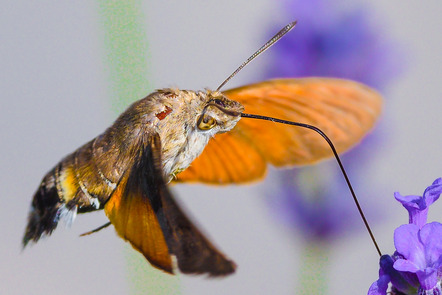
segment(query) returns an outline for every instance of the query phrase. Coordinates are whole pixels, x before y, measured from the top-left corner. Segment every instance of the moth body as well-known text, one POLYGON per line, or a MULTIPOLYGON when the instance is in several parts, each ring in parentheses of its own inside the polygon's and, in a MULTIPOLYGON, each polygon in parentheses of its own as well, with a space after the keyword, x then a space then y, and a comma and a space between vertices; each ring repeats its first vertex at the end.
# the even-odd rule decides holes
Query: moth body
POLYGON ((236 266, 205 237, 178 206, 167 186, 168 182, 200 182, 214 184, 239 184, 263 179, 269 164, 278 167, 311 164, 333 155, 328 143, 308 129, 266 122, 240 120, 242 111, 314 125, 324 131, 333 142, 338 152, 344 152, 361 140, 374 125, 382 109, 382 98, 373 90, 356 82, 329 78, 305 78, 301 79, 280 79, 265 81, 222 92, 161 89, 134 103, 103 133, 67 156, 50 171, 44 177, 33 198, 23 241, 25 247, 30 241, 37 242, 42 236, 51 234, 61 219, 71 224, 77 214, 103 209, 118 235, 128 242, 154 266, 170 273, 174 272, 173 255, 176 259, 178 268, 183 273, 219 276, 233 273, 236 266))
POLYGON ((134 103, 124 112, 117 119, 106 131, 67 156, 44 177, 33 199, 28 225, 23 242, 25 246, 31 239, 36 243, 43 234, 50 234, 56 227, 59 220, 64 219, 70 225, 77 213, 82 213, 102 209, 115 189, 123 175, 133 164, 133 160, 140 151, 140 142, 146 135, 158 134, 161 141, 162 171, 165 182, 170 182, 176 174, 186 169, 195 158, 199 156, 211 137, 218 133, 225 132, 233 128, 240 118, 238 114, 244 110, 240 103, 230 100, 220 92, 202 91, 192 91, 173 89, 161 89, 134 103), (216 121, 210 129, 200 129, 197 124, 204 111, 204 117, 216 121), (231 111, 237 116, 228 115, 213 105, 218 103, 223 109, 231 111))

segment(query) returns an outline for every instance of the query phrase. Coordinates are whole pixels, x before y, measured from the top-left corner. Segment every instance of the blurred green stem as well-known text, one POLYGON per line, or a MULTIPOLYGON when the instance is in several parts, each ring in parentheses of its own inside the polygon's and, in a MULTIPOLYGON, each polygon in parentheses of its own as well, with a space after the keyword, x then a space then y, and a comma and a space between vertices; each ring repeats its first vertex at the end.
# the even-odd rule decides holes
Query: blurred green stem
MULTIPOLYGON (((132 102, 144 97, 151 91, 148 81, 148 44, 146 32, 145 16, 143 12, 141 1, 112 1, 98 0, 98 8, 102 25, 105 54, 104 60, 110 84, 111 102, 113 111, 119 114, 132 102)), ((168 275, 159 270, 155 269, 137 252, 128 246, 128 253, 127 257, 128 271, 132 294, 180 294, 179 277, 168 275)))
POLYGON ((151 91, 148 76, 148 44, 146 30, 145 17, 142 7, 142 1, 123 1, 99 0, 98 5, 99 13, 101 17, 102 27, 104 34, 104 42, 106 54, 104 62, 106 68, 110 83, 112 95, 112 109, 118 114, 128 107, 129 103, 144 97, 151 91))
POLYGON ((300 265, 300 268, 298 280, 298 289, 295 294, 309 295, 314 294, 316 295, 327 294, 329 261, 329 252, 327 246, 310 243, 305 245, 301 256, 302 258, 300 265))

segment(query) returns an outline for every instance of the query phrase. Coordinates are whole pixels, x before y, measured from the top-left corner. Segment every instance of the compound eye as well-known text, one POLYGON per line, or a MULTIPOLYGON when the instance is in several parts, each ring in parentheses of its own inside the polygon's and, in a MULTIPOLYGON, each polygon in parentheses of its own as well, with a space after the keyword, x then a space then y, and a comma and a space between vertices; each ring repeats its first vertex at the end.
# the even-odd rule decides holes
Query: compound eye
POLYGON ((198 119, 198 128, 201 130, 209 130, 216 126, 216 120, 212 117, 208 115, 204 114, 204 115, 198 119))

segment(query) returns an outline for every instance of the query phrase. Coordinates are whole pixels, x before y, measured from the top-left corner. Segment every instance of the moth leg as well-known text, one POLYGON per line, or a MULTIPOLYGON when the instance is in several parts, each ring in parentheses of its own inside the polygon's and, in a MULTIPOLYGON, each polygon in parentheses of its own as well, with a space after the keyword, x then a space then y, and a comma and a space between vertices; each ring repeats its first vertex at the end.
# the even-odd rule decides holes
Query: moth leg
POLYGON ((84 236, 92 234, 101 230, 109 226, 110 224, 111 226, 111 222, 107 222, 107 223, 95 229, 84 233, 80 235, 81 237, 84 236))

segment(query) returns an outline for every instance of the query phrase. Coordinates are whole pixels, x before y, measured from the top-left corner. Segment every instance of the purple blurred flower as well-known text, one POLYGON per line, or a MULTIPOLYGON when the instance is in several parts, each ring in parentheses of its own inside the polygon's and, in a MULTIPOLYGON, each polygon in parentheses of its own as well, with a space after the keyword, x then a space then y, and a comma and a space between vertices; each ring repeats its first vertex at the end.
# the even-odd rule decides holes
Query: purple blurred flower
MULTIPOLYGON (((314 0, 310 1, 292 0, 283 2, 286 13, 296 17, 298 21, 296 28, 280 40, 269 52, 271 59, 264 78, 287 77, 324 76, 352 79, 369 85, 378 89, 383 89, 399 74, 402 67, 402 55, 395 44, 384 35, 380 24, 370 21, 379 18, 366 7, 355 10, 343 10, 339 0, 314 0)), ((338 166, 333 163, 334 168, 322 171, 322 164, 309 169, 311 180, 318 179, 322 181, 306 181, 293 185, 295 176, 291 173, 289 178, 285 177, 282 186, 286 186, 281 195, 268 201, 277 204, 278 213, 282 212, 289 225, 299 225, 305 234, 313 238, 333 238, 359 223, 351 221, 359 219, 353 204, 349 199, 349 193, 338 166), (336 201, 341 197, 346 199, 342 202, 336 201), (325 182, 326 178, 333 180, 325 182)), ((361 167, 367 168, 376 148, 372 146, 378 142, 372 135, 370 141, 364 140, 362 145, 346 153, 342 160, 346 168, 352 171, 352 181, 355 186, 363 177, 361 167)), ((295 173, 305 174, 305 168, 298 168, 295 173)))
POLYGON ((312 168, 301 171, 292 170, 279 173, 274 181, 274 187, 269 189, 273 191, 272 197, 267 199, 271 208, 279 214, 276 216, 291 228, 300 230, 306 239, 317 242, 329 242, 341 237, 344 233, 348 233, 350 230, 363 227, 359 222, 359 216, 350 198, 350 194, 347 187, 344 183, 343 177, 339 174, 330 173, 328 179, 324 178, 320 182, 313 185, 307 183, 310 178, 310 173, 316 173, 315 169, 312 168))
POLYGON ((339 1, 322 0, 308 1, 299 0, 286 2, 286 10, 300 19, 294 31, 282 38, 270 53, 273 58, 266 73, 266 78, 287 77, 323 76, 351 79, 382 90, 400 71, 402 67, 400 55, 392 42, 382 34, 382 29, 379 24, 375 25, 369 20, 374 17, 367 8, 340 13, 334 6, 338 5, 339 1))
POLYGON ((427 223, 427 215, 429 206, 438 199, 442 189, 442 179, 438 178, 425 191, 423 196, 401 196, 395 192, 395 197, 409 212, 409 224, 402 225, 395 230, 394 235, 394 243, 396 248, 396 252, 392 257, 388 255, 383 255, 380 260, 380 266, 379 279, 371 285, 368 295, 385 295, 390 281, 392 284, 392 293, 399 292, 406 295, 410 294, 429 295, 442 294, 442 289, 441 285, 442 277, 442 224, 438 222, 427 223))

